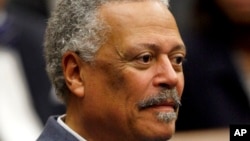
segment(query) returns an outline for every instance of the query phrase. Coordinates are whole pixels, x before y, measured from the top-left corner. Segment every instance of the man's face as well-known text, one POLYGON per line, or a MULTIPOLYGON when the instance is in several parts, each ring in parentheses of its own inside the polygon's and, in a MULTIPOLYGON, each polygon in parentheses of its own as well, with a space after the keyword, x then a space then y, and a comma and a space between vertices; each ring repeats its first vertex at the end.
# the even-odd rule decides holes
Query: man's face
POLYGON ((84 119, 84 128, 93 134, 102 134, 108 138, 103 137, 102 140, 124 140, 128 141, 139 140, 165 140, 171 137, 175 129, 175 122, 178 110, 178 105, 184 86, 184 80, 182 68, 182 62, 186 52, 184 46, 183 42, 179 34, 174 18, 167 8, 158 2, 152 1, 146 1, 144 2, 135 2, 106 4, 100 8, 101 17, 110 27, 111 31, 108 37, 108 41, 104 44, 96 54, 94 62, 85 68, 84 74, 84 91, 85 95, 83 104, 86 108, 83 113, 84 119))

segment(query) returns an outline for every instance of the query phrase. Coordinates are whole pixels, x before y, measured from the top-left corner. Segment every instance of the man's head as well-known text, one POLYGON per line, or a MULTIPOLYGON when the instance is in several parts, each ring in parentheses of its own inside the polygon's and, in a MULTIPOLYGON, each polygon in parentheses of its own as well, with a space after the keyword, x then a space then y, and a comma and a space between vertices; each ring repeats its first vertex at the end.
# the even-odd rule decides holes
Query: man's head
POLYGON ((170 138, 174 132, 175 126, 180 100, 184 85, 184 80, 182 68, 182 64, 186 51, 175 22, 174 18, 167 7, 168 1, 163 2, 159 0, 81 0, 63 0, 56 8, 56 10, 49 22, 46 37, 46 49, 47 69, 58 94, 63 98, 67 105, 67 113, 66 122, 70 127, 88 140, 156 140, 165 140, 170 138))

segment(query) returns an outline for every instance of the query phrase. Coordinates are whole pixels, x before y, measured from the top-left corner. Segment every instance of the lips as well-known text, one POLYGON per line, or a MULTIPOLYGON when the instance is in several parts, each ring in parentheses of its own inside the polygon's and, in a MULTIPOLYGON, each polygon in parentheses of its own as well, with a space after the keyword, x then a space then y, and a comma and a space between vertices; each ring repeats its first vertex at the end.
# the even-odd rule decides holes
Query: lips
POLYGON ((173 99, 169 99, 165 100, 163 102, 163 100, 150 103, 151 104, 145 105, 146 106, 140 108, 140 110, 143 110, 151 108, 157 109, 168 110, 166 111, 172 110, 172 109, 176 112, 180 104, 179 105, 177 101, 176 103, 173 99))
POLYGON ((175 111, 177 109, 178 105, 172 100, 170 101, 168 100, 166 101, 152 106, 155 107, 172 107, 175 111))
POLYGON ((172 109, 175 113, 177 111, 178 107, 178 105, 173 102, 169 103, 168 102, 164 102, 164 103, 153 106, 155 108, 168 111, 172 111, 172 109))
POLYGON ((137 107, 138 105, 139 110, 142 110, 150 108, 164 109, 168 111, 174 109, 175 113, 177 111, 179 106, 181 105, 180 100, 180 96, 179 98, 178 93, 176 89, 165 89, 156 94, 157 95, 152 95, 139 102, 138 103, 137 107))

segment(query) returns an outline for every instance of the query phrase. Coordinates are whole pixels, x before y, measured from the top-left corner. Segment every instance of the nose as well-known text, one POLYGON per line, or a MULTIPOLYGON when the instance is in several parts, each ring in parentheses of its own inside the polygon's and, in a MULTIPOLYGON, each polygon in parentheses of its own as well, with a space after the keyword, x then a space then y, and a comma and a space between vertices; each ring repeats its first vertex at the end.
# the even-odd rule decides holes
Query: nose
POLYGON ((162 57, 161 57, 157 63, 157 64, 155 72, 156 72, 153 80, 153 85, 157 87, 168 88, 170 89, 176 87, 176 86, 178 82, 178 72, 176 71, 171 63, 170 59, 166 56, 162 57))

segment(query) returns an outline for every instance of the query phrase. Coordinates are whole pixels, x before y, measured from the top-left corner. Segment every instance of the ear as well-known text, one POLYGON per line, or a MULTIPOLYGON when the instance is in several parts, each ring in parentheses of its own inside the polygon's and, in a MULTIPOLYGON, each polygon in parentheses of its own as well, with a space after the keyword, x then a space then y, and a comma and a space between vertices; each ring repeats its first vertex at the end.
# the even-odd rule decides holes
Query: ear
POLYGON ((62 62, 62 66, 65 79, 65 81, 69 89, 72 93, 73 94, 78 97, 83 97, 84 95, 84 80, 83 76, 81 76, 82 61, 78 55, 73 52, 67 52, 63 55, 62 62))

